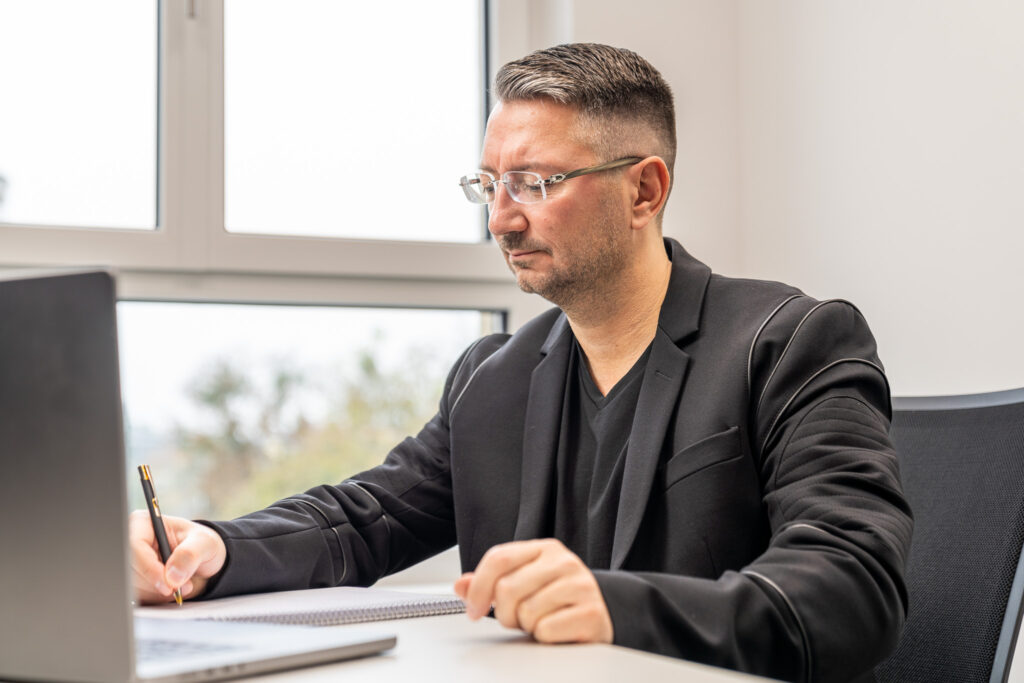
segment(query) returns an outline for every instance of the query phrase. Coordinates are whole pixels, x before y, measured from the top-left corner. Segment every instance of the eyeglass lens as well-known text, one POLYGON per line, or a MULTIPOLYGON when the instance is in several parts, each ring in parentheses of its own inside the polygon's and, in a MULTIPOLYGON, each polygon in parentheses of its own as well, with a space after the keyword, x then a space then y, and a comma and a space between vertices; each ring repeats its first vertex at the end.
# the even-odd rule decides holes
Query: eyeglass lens
POLYGON ((546 198, 546 191, 540 175, 535 173, 522 171, 512 171, 504 173, 500 181, 495 180, 490 174, 482 173, 463 177, 459 182, 468 200, 475 203, 492 203, 495 196, 495 188, 498 183, 504 184, 509 196, 515 201, 521 203, 536 203, 546 198))
POLYGON ((475 175, 463 176, 460 181, 460 185, 469 201, 480 204, 489 204, 494 199, 494 179, 488 174, 477 174, 475 175))

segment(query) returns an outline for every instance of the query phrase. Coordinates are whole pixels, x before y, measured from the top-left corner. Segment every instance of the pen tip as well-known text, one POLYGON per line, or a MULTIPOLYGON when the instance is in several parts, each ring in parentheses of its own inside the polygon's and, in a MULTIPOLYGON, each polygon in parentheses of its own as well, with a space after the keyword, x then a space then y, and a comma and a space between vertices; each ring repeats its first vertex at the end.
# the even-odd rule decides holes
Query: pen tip
POLYGON ((174 592, 174 597, 176 602, 179 607, 182 606, 182 598, 180 590, 178 590, 174 592))

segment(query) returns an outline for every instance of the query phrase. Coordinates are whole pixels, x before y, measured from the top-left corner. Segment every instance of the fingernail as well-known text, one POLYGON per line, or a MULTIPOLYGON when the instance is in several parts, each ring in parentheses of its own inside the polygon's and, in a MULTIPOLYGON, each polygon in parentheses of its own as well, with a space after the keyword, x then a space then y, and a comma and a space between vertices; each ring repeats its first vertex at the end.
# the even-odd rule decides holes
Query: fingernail
POLYGON ((176 567, 172 567, 167 570, 166 575, 167 579, 175 585, 181 585, 187 577, 185 576, 184 572, 176 567))

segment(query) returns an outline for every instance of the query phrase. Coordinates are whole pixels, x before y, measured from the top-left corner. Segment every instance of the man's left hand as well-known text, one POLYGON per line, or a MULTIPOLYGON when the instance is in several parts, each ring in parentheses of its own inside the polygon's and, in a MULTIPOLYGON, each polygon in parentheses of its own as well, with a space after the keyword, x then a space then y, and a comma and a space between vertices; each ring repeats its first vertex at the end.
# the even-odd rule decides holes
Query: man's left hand
POLYGON ((590 642, 611 643, 613 639, 612 621, 596 579, 580 558, 554 538, 506 543, 495 546, 486 552, 474 572, 463 574, 455 583, 455 591, 466 603, 468 616, 475 620, 487 614, 493 604, 495 616, 503 626, 522 629, 541 642, 590 642))

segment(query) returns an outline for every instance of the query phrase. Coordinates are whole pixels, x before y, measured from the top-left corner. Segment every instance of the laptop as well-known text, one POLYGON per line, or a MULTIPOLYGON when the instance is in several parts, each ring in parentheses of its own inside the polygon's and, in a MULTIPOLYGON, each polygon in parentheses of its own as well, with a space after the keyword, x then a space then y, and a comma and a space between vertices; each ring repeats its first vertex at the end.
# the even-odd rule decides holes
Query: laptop
POLYGON ((0 280, 0 679, 63 681, 217 680, 379 653, 396 645, 393 635, 328 628, 183 620, 150 620, 133 617, 127 527, 127 484, 118 365, 114 277, 105 271, 0 280))

